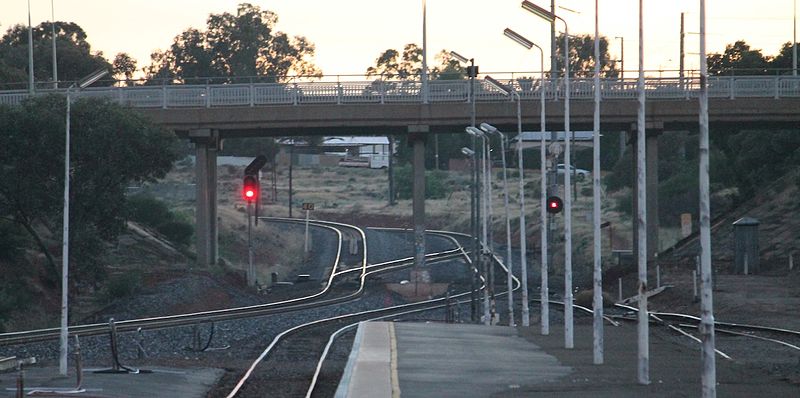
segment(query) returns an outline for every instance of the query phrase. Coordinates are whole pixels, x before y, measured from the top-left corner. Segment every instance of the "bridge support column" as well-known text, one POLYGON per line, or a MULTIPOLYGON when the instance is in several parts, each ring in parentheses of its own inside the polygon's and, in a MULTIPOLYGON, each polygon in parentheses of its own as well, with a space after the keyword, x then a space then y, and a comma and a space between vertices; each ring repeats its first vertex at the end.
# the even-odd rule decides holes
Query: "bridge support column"
MULTIPOLYGON (((648 261, 652 261, 659 249, 659 197, 658 193, 659 179, 658 169, 659 157, 658 147, 659 137, 663 132, 663 123, 657 122, 648 122, 646 126, 646 205, 647 257, 648 261)), ((637 253, 637 248, 638 236, 636 222, 636 218, 634 215, 633 238, 633 253, 637 253)), ((634 178, 633 196, 634 194, 633 207, 633 214, 636 215, 638 210, 635 195, 638 190, 637 183, 634 178)), ((635 145, 636 139, 636 124, 632 125, 630 144, 635 145)), ((632 149, 633 169, 636 170, 637 158, 637 151, 632 149)))
POLYGON ((196 160, 195 164, 196 172, 196 226, 195 230, 196 240, 197 266, 206 267, 217 263, 218 255, 217 195, 217 152, 221 147, 221 141, 216 130, 207 129, 191 130, 189 136, 196 149, 196 160))
POLYGON ((414 263, 415 267, 423 267, 425 264, 425 255, 426 249, 424 232, 426 227, 425 208, 425 135, 429 130, 429 126, 425 125, 408 126, 409 136, 409 142, 413 147, 413 212, 414 234, 414 263))

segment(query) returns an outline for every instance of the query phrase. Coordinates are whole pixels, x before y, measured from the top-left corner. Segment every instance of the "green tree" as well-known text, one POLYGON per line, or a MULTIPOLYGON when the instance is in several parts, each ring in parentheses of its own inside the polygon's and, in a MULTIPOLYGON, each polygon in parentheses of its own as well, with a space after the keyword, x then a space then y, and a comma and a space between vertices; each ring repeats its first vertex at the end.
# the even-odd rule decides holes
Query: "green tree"
POLYGON ((709 54, 707 57, 708 69, 709 75, 728 75, 732 74, 749 75, 762 75, 767 74, 770 66, 771 57, 765 57, 760 50, 753 50, 744 40, 740 40, 732 44, 727 45, 725 50, 722 54, 716 53, 709 54))
MULTIPOLYGON (((92 52, 90 44, 86 40, 87 35, 81 27, 73 22, 55 22, 59 81, 75 81, 102 67, 111 70, 111 65, 103 56, 102 52, 92 52)), ((0 73, 0 83, 5 88, 11 88, 22 89, 27 87, 28 59, 28 30, 26 25, 15 25, 8 29, 0 41, 0 73)), ((52 81, 52 31, 50 22, 45 22, 33 28, 34 77, 36 81, 52 81)), ((113 82, 109 79, 95 84, 102 85, 109 85, 113 82)))
POLYGON ((234 77, 250 77, 259 76, 266 77, 267 81, 282 81, 291 73, 299 75, 320 75, 320 71, 310 60, 315 50, 314 45, 301 35, 292 37, 274 29, 278 19, 277 14, 248 3, 241 3, 235 13, 210 14, 205 31, 191 27, 175 37, 172 44, 168 50, 154 52, 151 56, 151 65, 144 69, 149 80, 166 79, 185 82, 189 78, 219 78, 224 81, 234 77))
MULTIPOLYGON (((594 73, 594 67, 595 63, 594 54, 594 39, 592 35, 584 35, 580 36, 570 36, 569 41, 569 65, 571 77, 592 77, 594 73)), ((616 61, 610 59, 609 50, 609 43, 607 37, 601 36, 599 41, 600 53, 600 71, 601 77, 614 78, 620 74, 617 68, 616 61)), ((564 37, 562 32, 557 39, 557 49, 556 68, 563 76, 564 66, 564 37)))
MULTIPOLYGON (((138 113, 107 101, 96 99, 79 99, 73 103, 71 120, 70 261, 76 265, 76 277, 82 273, 91 278, 102 272, 97 261, 99 255, 104 249, 103 241, 113 241, 124 228, 124 215, 125 189, 131 182, 152 180, 164 176, 177 158, 177 139, 173 134, 153 125, 138 113)), ((52 95, 28 99, 19 106, 0 106, 0 150, 3 166, 0 170, 0 217, 13 222, 24 228, 47 259, 51 269, 51 279, 56 280, 59 273, 45 240, 49 236, 59 236, 62 216, 64 146, 64 124, 65 100, 63 96, 52 95)))

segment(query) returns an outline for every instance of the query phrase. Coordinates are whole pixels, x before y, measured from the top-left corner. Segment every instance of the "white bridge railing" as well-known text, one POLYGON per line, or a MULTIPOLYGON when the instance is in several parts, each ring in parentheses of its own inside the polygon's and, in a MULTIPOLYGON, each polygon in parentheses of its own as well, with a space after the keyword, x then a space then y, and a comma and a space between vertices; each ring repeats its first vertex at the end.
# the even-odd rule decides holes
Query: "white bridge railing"
MULTIPOLYGON (((103 97, 132 107, 143 108, 197 108, 318 104, 399 103, 419 103, 424 100, 420 81, 373 80, 367 81, 219 84, 142 86, 89 88, 81 92, 81 97, 103 97)), ((732 77, 709 77, 709 97, 714 98, 800 98, 800 77, 784 76, 730 76, 732 77)), ((664 100, 687 100, 698 96, 699 78, 646 78, 646 98, 664 100)), ((469 101, 469 80, 439 80, 429 82, 427 99, 430 103, 465 102, 469 101)), ((548 100, 564 97, 563 79, 556 82, 517 78, 504 80, 526 100, 540 99, 540 90, 544 89, 548 100)), ((637 79, 603 79, 601 83, 601 97, 607 100, 636 99, 637 79)), ((577 78, 570 81, 571 99, 580 101, 593 99, 594 86, 592 78, 577 78)), ((479 102, 509 101, 513 99, 476 79, 475 99, 479 102)), ((0 91, 0 104, 18 104, 29 95, 27 90, 0 91)), ((65 89, 37 90, 37 95, 66 91, 65 89)))

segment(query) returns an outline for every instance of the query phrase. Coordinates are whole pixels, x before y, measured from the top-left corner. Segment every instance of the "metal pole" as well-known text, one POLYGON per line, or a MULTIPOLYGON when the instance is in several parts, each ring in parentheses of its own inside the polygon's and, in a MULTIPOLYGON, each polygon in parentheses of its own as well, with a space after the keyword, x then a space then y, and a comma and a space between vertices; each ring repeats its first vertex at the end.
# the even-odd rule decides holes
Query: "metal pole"
POLYGON ((395 199, 396 196, 395 193, 394 168, 393 163, 393 156, 395 149, 395 141, 394 136, 390 135, 389 138, 389 143, 388 166, 388 183, 389 187, 388 191, 389 199, 389 205, 392 206, 396 204, 395 199))
POLYGON ((624 79, 624 37, 618 36, 620 37, 614 37, 620 39, 620 79, 624 79))
POLYGON ((487 170, 487 189, 486 193, 487 197, 487 210, 488 222, 487 234, 489 255, 487 264, 488 268, 489 285, 490 307, 490 314, 491 324, 494 324, 496 314, 494 262, 492 260, 494 251, 493 248, 493 231, 492 224, 493 220, 492 197, 492 170, 491 147, 491 140, 489 136, 486 136, 487 148, 487 160, 486 164, 487 170))
POLYGON ((422 0, 423 14, 423 29, 422 52, 422 69, 421 73, 422 95, 423 104, 427 104, 429 99, 428 96, 428 87, 427 62, 427 48, 426 17, 426 0, 422 0))
POLYGON ((682 12, 680 19, 680 42, 679 77, 680 87, 682 91, 684 88, 685 66, 685 13, 682 12))
MULTIPOLYGON (((523 156, 521 119, 518 117, 518 140, 517 144, 518 152, 519 186, 520 208, 520 217, 519 221, 520 225, 519 237, 520 241, 520 272, 522 283, 521 299, 522 301, 522 323, 524 327, 530 326, 530 318, 527 279, 527 245, 526 240, 527 228, 525 218, 525 204, 524 181, 524 173, 523 156)), ((517 95, 519 107, 519 95, 515 92, 513 92, 517 95)))
POLYGON ((306 210, 305 224, 304 253, 308 254, 309 250, 309 229, 310 211, 306 210))
MULTIPOLYGON (((558 53, 557 55, 556 23, 554 19, 551 23, 551 69, 550 67, 551 75, 551 79, 555 79, 557 75, 557 61, 558 53)), ((551 0, 551 13, 555 15, 556 13, 556 7, 555 0, 551 0)))
POLYGON ((637 144, 637 249, 638 271, 638 301, 639 305, 638 318, 638 383, 645 385, 650 384, 649 375, 649 332, 646 289, 647 291, 647 263, 646 208, 646 168, 645 100, 644 83, 643 0, 639 0, 639 58, 637 91, 638 91, 637 144))
MULTIPOLYGON (((541 322, 541 335, 549 335, 549 310, 548 251, 549 253, 548 242, 549 236, 548 231, 546 203, 547 192, 546 169, 546 139, 545 135, 546 129, 545 89, 544 54, 543 49, 537 45, 536 47, 540 52, 540 135, 541 144, 540 151, 540 178, 541 204, 540 208, 541 230, 541 265, 540 269, 541 277, 540 300, 541 322)), ((519 142, 520 147, 523 144, 519 142)))
POLYGON ((599 33, 599 0, 595 0, 595 20, 594 53, 595 60, 594 71, 594 90, 593 141, 593 223, 594 233, 593 304, 593 364, 604 364, 603 309, 602 280, 601 235, 600 227, 601 221, 600 182, 600 103, 601 99, 600 90, 600 64, 599 33))
POLYGON ((484 325, 491 325, 491 320, 490 300, 489 296, 491 283, 489 276, 488 269, 491 265, 490 256, 491 251, 488 231, 489 231, 491 215, 489 191, 487 167, 490 145, 486 136, 480 136, 483 140, 482 165, 482 182, 483 190, 482 190, 484 209, 483 226, 483 247, 482 252, 483 272, 485 287, 483 297, 484 303, 484 325))
POLYGON ((66 97, 66 125, 65 129, 64 190, 63 219, 62 244, 62 302, 61 309, 60 332, 59 367, 59 372, 62 376, 67 374, 68 338, 68 280, 69 258, 69 223, 70 179, 70 134, 71 98, 70 94, 71 87, 68 87, 66 97))
POLYGON ((513 284, 513 264, 511 248, 511 222, 509 208, 509 202, 507 182, 507 166, 505 152, 507 147, 506 142, 506 137, 503 133, 498 131, 501 138, 501 149, 503 169, 503 182, 504 204, 506 223, 506 242, 507 246, 506 255, 506 263, 508 269, 507 276, 508 311, 509 322, 509 326, 515 326, 514 317, 513 284))
POLYGON ((293 156, 294 140, 292 140, 292 144, 289 147, 289 191, 288 195, 289 203, 288 202, 289 208, 289 218, 292 218, 292 211, 293 205, 292 201, 293 199, 293 156))
POLYGON ((713 309, 713 296, 711 255, 710 218, 709 160, 709 139, 707 69, 706 50, 706 19, 705 0, 700 0, 700 71, 701 75, 699 104, 700 148, 699 160, 700 208, 701 277, 701 313, 700 332, 702 343, 702 362, 703 366, 702 381, 702 397, 707 398, 716 398, 715 335, 713 309))
POLYGON ((797 76, 797 67, 798 63, 797 48, 797 0, 794 0, 793 7, 793 66, 792 70, 793 72, 793 76, 797 76))
MULTIPOLYGON (((564 233, 565 239, 565 283, 564 290, 565 312, 565 325, 564 329, 565 337, 565 348, 569 349, 574 348, 573 313, 572 272, 572 226, 571 222, 572 202, 572 195, 569 191, 571 184, 571 172, 564 173, 565 221, 564 233)), ((565 133, 564 140, 565 146, 564 157, 564 163, 571 166, 571 159, 570 140, 571 136, 570 125, 570 88, 569 65, 569 36, 567 22, 560 18, 565 25, 564 40, 565 84, 565 109, 564 119, 565 133)))
POLYGON ((56 89, 58 88, 58 80, 57 63, 56 40, 55 22, 54 15, 54 0, 51 0, 51 23, 52 45, 52 60, 53 88, 56 89))
MULTIPOLYGON (((471 321, 477 321, 477 307, 478 293, 476 289, 476 280, 477 276, 475 271, 478 266, 480 259, 479 227, 480 219, 480 213, 479 208, 480 204, 480 200, 478 192, 478 164, 477 160, 478 148, 477 137, 472 137, 472 149, 474 152, 472 156, 472 190, 471 194, 474 219, 472 232, 473 236, 473 261, 470 278, 471 278, 471 321)), ((476 122, 475 79, 474 58, 470 58, 470 63, 471 67, 469 92, 471 105, 470 116, 470 125, 475 128, 476 122)))
MULTIPOLYGON (((248 229, 248 264, 247 279, 247 283, 249 287, 255 286, 254 256, 252 242, 252 215, 253 207, 252 203, 248 202, 247 207, 248 229)), ((307 243, 306 246, 307 249, 307 243)))
POLYGON ((440 169, 439 162, 440 162, 439 157, 439 145, 438 134, 434 134, 435 164, 435 170, 439 170, 440 169))
POLYGON ((28 75, 29 79, 29 92, 31 95, 35 93, 34 82, 34 74, 33 51, 33 41, 31 20, 30 5, 30 0, 27 1, 28 8, 28 65, 29 71, 28 75))

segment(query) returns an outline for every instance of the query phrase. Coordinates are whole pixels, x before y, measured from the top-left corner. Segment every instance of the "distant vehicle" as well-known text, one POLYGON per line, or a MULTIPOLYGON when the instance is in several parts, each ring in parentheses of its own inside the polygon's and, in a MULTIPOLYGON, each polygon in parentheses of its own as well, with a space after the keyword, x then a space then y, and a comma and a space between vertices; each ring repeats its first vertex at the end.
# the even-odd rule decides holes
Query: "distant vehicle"
MULTIPOLYGON (((571 175, 575 176, 578 181, 582 181, 591 174, 588 170, 582 169, 577 169, 573 166, 569 166, 572 171, 571 175)), ((556 168, 556 173, 562 175, 565 173, 566 167, 564 164, 558 164, 556 168)))
POLYGON ((380 154, 364 154, 360 156, 346 156, 339 161, 339 166, 346 167, 359 167, 377 169, 387 168, 388 164, 389 156, 380 154))

